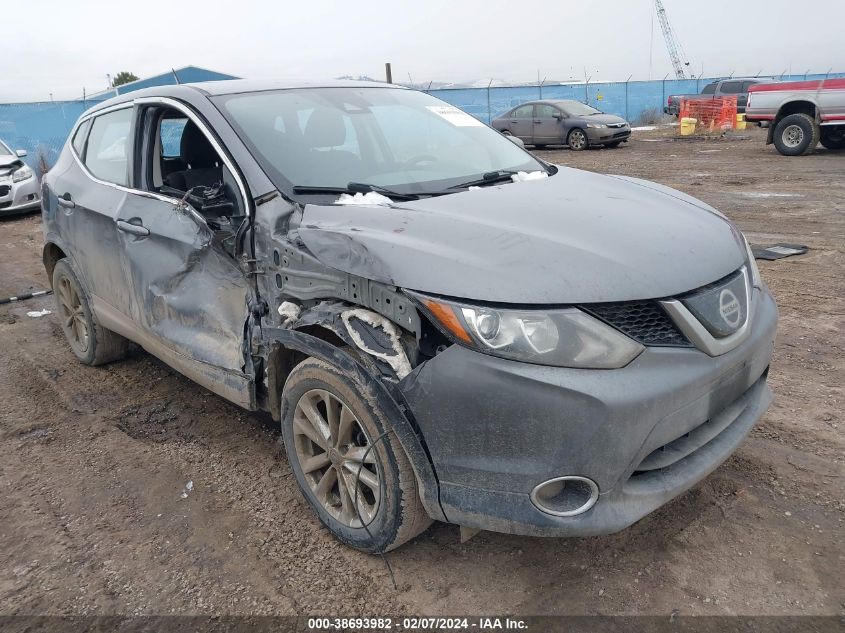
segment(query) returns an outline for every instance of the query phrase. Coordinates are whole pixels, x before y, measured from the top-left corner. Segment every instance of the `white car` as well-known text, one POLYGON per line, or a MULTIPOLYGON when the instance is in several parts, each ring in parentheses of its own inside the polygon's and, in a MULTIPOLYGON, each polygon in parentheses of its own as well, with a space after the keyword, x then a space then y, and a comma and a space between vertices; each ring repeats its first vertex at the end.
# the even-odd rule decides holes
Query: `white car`
POLYGON ((21 159, 27 155, 26 150, 13 151, 0 139, 0 216, 20 213, 40 208, 41 197, 38 179, 34 171, 24 163, 21 159))

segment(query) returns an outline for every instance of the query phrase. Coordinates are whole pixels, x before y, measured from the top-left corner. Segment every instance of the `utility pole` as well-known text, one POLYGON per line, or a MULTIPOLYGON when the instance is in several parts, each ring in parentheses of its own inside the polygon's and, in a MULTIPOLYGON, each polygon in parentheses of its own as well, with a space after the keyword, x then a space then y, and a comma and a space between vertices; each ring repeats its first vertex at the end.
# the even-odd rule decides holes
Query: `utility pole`
POLYGON ((389 63, 385 63, 385 72, 386 82, 389 83, 393 84, 392 78, 392 74, 391 63, 387 62, 389 63))

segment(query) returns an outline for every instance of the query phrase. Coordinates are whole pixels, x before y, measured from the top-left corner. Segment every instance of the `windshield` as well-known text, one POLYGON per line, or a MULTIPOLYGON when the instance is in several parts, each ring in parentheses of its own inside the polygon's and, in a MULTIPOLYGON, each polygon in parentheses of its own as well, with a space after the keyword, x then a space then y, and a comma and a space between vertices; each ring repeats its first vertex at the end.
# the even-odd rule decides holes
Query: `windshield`
POLYGON ((229 95, 213 98, 278 188, 289 193, 293 186, 345 187, 351 182, 366 183, 409 194, 441 191, 453 185, 499 170, 530 171, 543 170, 544 166, 528 153, 470 115, 427 94, 402 88, 336 88, 296 89, 229 95))
POLYGON ((598 114, 602 114, 602 112, 588 105, 575 101, 574 101, 561 104, 562 109, 570 116, 588 116, 598 114))

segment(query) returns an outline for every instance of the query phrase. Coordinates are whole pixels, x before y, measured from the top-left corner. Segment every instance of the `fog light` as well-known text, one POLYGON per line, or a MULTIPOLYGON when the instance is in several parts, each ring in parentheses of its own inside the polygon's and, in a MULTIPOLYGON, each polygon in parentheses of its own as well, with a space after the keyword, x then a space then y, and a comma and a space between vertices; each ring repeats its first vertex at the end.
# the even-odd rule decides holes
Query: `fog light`
POLYGON ((531 500, 538 509, 551 515, 564 517, 577 515, 587 511, 596 503, 599 493, 597 484, 588 478, 577 476, 563 476, 546 481, 535 487, 530 496, 531 500))

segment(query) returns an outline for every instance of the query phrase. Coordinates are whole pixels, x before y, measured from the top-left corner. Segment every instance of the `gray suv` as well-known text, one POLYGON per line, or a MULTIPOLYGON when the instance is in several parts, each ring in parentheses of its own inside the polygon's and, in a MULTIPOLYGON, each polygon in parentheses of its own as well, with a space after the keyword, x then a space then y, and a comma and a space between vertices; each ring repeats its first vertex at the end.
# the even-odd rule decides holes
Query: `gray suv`
POLYGON ((45 263, 69 346, 80 362, 95 366, 123 357, 133 342, 212 392, 247 409, 268 411, 280 424, 288 461, 303 495, 323 524, 341 541, 366 552, 384 552, 414 537, 434 520, 509 533, 557 536, 606 534, 625 528, 700 481, 735 450, 771 401, 766 381, 778 313, 741 232, 718 211, 682 193, 634 178, 607 176, 546 164, 472 117, 424 93, 376 83, 336 82, 300 85, 223 81, 142 89, 99 104, 80 117, 57 163, 44 178, 45 263))

